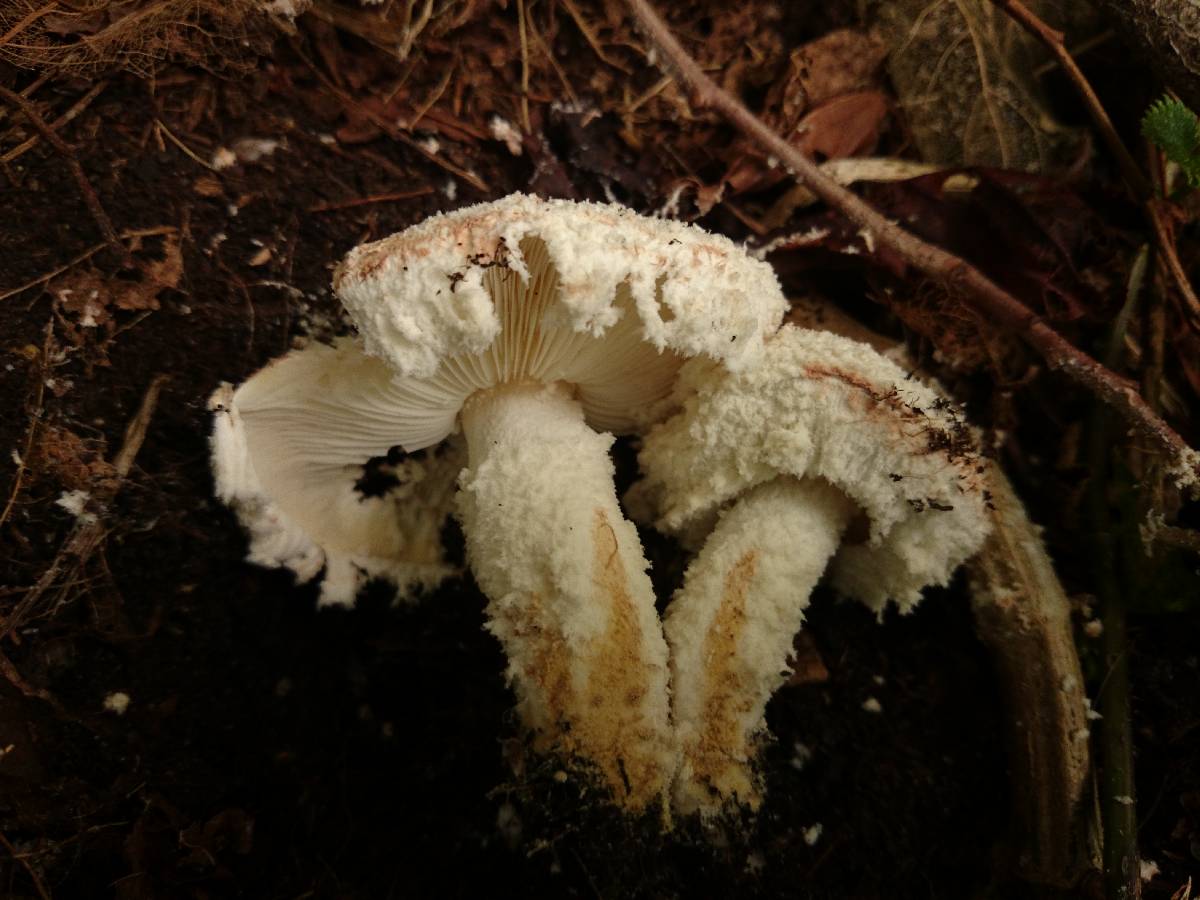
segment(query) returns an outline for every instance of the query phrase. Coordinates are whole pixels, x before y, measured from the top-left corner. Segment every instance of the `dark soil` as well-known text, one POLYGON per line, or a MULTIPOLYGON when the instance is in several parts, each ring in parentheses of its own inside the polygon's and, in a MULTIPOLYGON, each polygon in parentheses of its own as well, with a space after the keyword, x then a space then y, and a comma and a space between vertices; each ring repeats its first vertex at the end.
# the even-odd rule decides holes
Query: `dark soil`
MULTIPOLYGON (((0 527, 0 602, 9 607, 54 561, 75 520, 55 502, 65 490, 85 488, 100 459, 111 459, 152 378, 169 376, 132 474, 106 511, 103 547, 34 609, 2 646, 17 676, 0 682, 0 827, 9 858, 0 860, 0 895, 123 898, 645 897, 950 898, 1020 895, 998 862, 1007 819, 1003 716, 986 653, 974 637, 963 584, 930 594, 915 614, 876 621, 862 608, 819 593, 807 624, 829 678, 782 689, 768 711, 775 739, 764 752, 768 802, 756 822, 730 823, 716 839, 687 824, 664 836, 654 821, 626 822, 577 779, 560 784, 553 763, 527 755, 515 722, 499 644, 482 629, 484 599, 470 581, 451 584, 413 606, 393 607, 389 590, 374 585, 353 611, 316 611, 316 589, 244 563, 245 540, 233 516, 215 500, 208 462, 208 397, 221 381, 239 381, 302 336, 328 336, 348 329, 329 290, 331 266, 353 245, 400 229, 436 211, 526 188, 541 170, 490 139, 473 144, 469 163, 490 190, 481 193, 405 144, 383 138, 349 145, 323 138, 339 125, 305 62, 287 48, 239 82, 172 69, 156 82, 117 75, 72 126, 68 137, 118 231, 149 230, 130 265, 108 247, 57 277, 0 300, 0 437, 6 500, 16 474, 11 449, 29 464, 10 514, 0 527), (86 329, 64 298, 81 266, 107 285, 147 283, 146 267, 178 239, 183 269, 139 309, 109 308, 107 323, 86 329), (278 140, 275 152, 215 173, 182 151, 183 143, 202 161, 245 136, 278 140), (320 209, 396 191, 426 191, 413 199, 320 209), (123 716, 104 708, 114 691, 131 698, 123 716)), ((1200 815, 1199 709, 1173 698, 1200 696, 1196 635, 1155 617, 1136 629, 1135 672, 1146 844, 1172 878, 1195 871, 1200 815)), ((65 161, 43 142, 19 157, 0 184, 0 294, 64 266, 103 241, 65 161)), ((604 197, 589 156, 564 152, 563 174, 582 196, 604 197)), ((678 549, 646 533, 651 558, 664 572, 679 571, 678 549)), ((44 89, 57 109, 75 102, 91 85, 61 80, 44 89)), ((657 193, 663 174, 640 163, 630 169, 657 193)), ((650 198, 617 183, 622 198, 646 208, 650 198)), ((738 223, 718 210, 707 224, 733 231, 738 223)), ((30 75, 0 71, 6 82, 24 88, 30 75)))

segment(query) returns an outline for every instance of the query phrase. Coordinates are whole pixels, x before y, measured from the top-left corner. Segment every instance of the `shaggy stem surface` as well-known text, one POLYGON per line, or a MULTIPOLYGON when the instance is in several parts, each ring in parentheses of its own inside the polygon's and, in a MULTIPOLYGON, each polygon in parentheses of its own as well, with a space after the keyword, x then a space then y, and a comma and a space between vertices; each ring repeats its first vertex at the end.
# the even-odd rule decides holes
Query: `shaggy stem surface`
POLYGON ((714 812, 730 801, 757 807, 761 795, 753 771, 756 735, 765 728, 764 710, 772 694, 783 683, 796 632, 800 629, 811 592, 837 548, 855 508, 842 493, 820 480, 782 477, 750 490, 725 512, 688 571, 685 582, 668 609, 665 628, 671 651, 673 710, 684 758, 674 789, 675 806, 683 812, 714 812))
POLYGON ((663 794, 674 766, 667 694, 667 654, 639 536, 618 507, 609 452, 613 437, 593 431, 585 422, 582 409, 565 385, 519 384, 499 386, 474 396, 463 409, 470 464, 460 482, 459 506, 471 569, 488 600, 488 627, 504 646, 522 720, 536 734, 538 749, 594 764, 620 805, 639 810, 663 794))

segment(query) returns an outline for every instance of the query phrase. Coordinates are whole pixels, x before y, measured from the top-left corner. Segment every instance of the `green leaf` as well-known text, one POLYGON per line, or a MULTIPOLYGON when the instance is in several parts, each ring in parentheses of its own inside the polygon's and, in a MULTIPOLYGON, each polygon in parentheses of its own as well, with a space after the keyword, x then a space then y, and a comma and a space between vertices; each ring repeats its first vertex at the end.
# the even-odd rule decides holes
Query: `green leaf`
POLYGON ((1180 101, 1164 97, 1151 105, 1143 117, 1141 125, 1143 135, 1164 151, 1167 158, 1181 167, 1191 186, 1200 187, 1200 121, 1195 113, 1180 101))

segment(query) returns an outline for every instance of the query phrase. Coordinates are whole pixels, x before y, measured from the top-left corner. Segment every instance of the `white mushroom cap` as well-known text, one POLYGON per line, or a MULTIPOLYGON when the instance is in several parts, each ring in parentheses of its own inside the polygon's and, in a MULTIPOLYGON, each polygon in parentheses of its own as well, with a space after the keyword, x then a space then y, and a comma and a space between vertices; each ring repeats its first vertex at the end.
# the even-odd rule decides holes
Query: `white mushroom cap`
POLYGON ((343 339, 334 348, 317 344, 275 360, 236 389, 224 384, 209 401, 214 414, 213 461, 218 497, 233 508, 250 536, 249 561, 264 566, 289 568, 303 584, 325 569, 320 604, 351 604, 360 585, 369 577, 382 577, 396 584, 403 597, 434 586, 456 571, 444 558, 439 534, 452 507, 455 480, 466 461, 460 440, 418 458, 411 456, 394 467, 398 483, 380 496, 366 496, 356 488, 366 462, 400 444, 392 412, 397 388, 385 363, 363 355, 353 340, 343 339))
POLYGON ((660 401, 669 393, 680 357, 706 355, 736 371, 757 359, 764 336, 776 328, 787 306, 770 266, 749 257, 729 240, 678 222, 646 218, 620 206, 538 198, 518 194, 434 217, 397 235, 353 249, 335 275, 335 288, 360 330, 366 351, 412 379, 411 410, 422 422, 403 443, 410 449, 436 442, 452 431, 458 410, 470 393, 499 384, 523 381, 564 382, 573 385, 591 426, 622 433, 661 414, 660 401))
POLYGON ((978 550, 988 532, 983 461, 977 453, 975 436, 950 402, 865 345, 830 334, 785 327, 768 341, 762 363, 732 374, 713 362, 695 360, 683 366, 678 389, 685 409, 652 430, 639 457, 645 476, 628 498, 635 514, 698 545, 712 528, 722 507, 755 486, 782 476, 822 479, 840 490, 867 515, 870 539, 861 543, 843 541, 829 567, 834 588, 880 611, 891 598, 905 611, 918 602, 922 588, 946 583, 959 564, 978 550))

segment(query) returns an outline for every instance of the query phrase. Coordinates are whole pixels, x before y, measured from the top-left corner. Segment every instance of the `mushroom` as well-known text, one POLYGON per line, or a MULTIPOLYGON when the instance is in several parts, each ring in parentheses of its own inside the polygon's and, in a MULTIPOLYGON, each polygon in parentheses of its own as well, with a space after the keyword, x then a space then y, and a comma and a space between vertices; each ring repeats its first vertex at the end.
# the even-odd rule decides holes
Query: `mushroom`
POLYGON ((218 497, 232 508, 251 538, 247 560, 260 566, 288 568, 302 584, 322 573, 319 605, 351 605, 362 583, 373 576, 395 583, 402 598, 412 598, 459 571, 445 556, 440 534, 453 509, 454 484, 466 460, 461 440, 447 443, 435 452, 402 453, 390 411, 398 396, 389 367, 362 353, 353 340, 342 338, 332 346, 316 344, 276 359, 237 388, 223 383, 208 401, 215 418, 211 453, 218 497), (382 491, 364 484, 364 463, 379 458, 387 471, 382 491))
MULTIPOLYGON (((616 434, 641 431, 668 413, 677 372, 684 358, 701 355, 738 372, 758 360, 765 335, 776 328, 786 305, 771 270, 725 239, 679 223, 648 219, 616 206, 513 196, 434 217, 412 229, 352 250, 335 274, 334 287, 358 327, 361 343, 337 347, 363 375, 324 371, 333 394, 306 374, 314 404, 346 408, 320 425, 347 454, 359 442, 359 461, 392 444, 411 452, 435 446, 462 428, 467 454, 456 503, 465 538, 468 564, 487 599, 488 628, 504 646, 522 720, 535 736, 535 747, 592 766, 619 805, 636 812, 664 794, 677 761, 667 693, 667 651, 639 538, 617 503, 609 450, 616 434)), ((267 458, 249 455, 261 478, 263 468, 295 466, 289 457, 305 455, 305 465, 318 465, 321 443, 307 427, 272 436, 267 458)), ((289 515, 291 498, 267 488, 271 503, 289 515)))
POLYGON ((671 649, 672 710, 681 746, 682 765, 672 793, 678 810, 710 816, 732 803, 758 807, 762 794, 753 772, 756 741, 766 733, 765 706, 784 679, 794 637, 802 624, 810 593, 827 568, 832 587, 882 613, 890 599, 905 613, 917 603, 924 586, 945 584, 959 564, 979 549, 988 531, 983 463, 974 436, 950 402, 865 345, 829 334, 786 326, 768 340, 762 361, 754 367, 732 372, 712 361, 696 360, 684 365, 678 389, 684 408, 648 433, 639 459, 646 478, 635 485, 627 499, 634 513, 699 549, 665 615, 665 633, 671 649))

